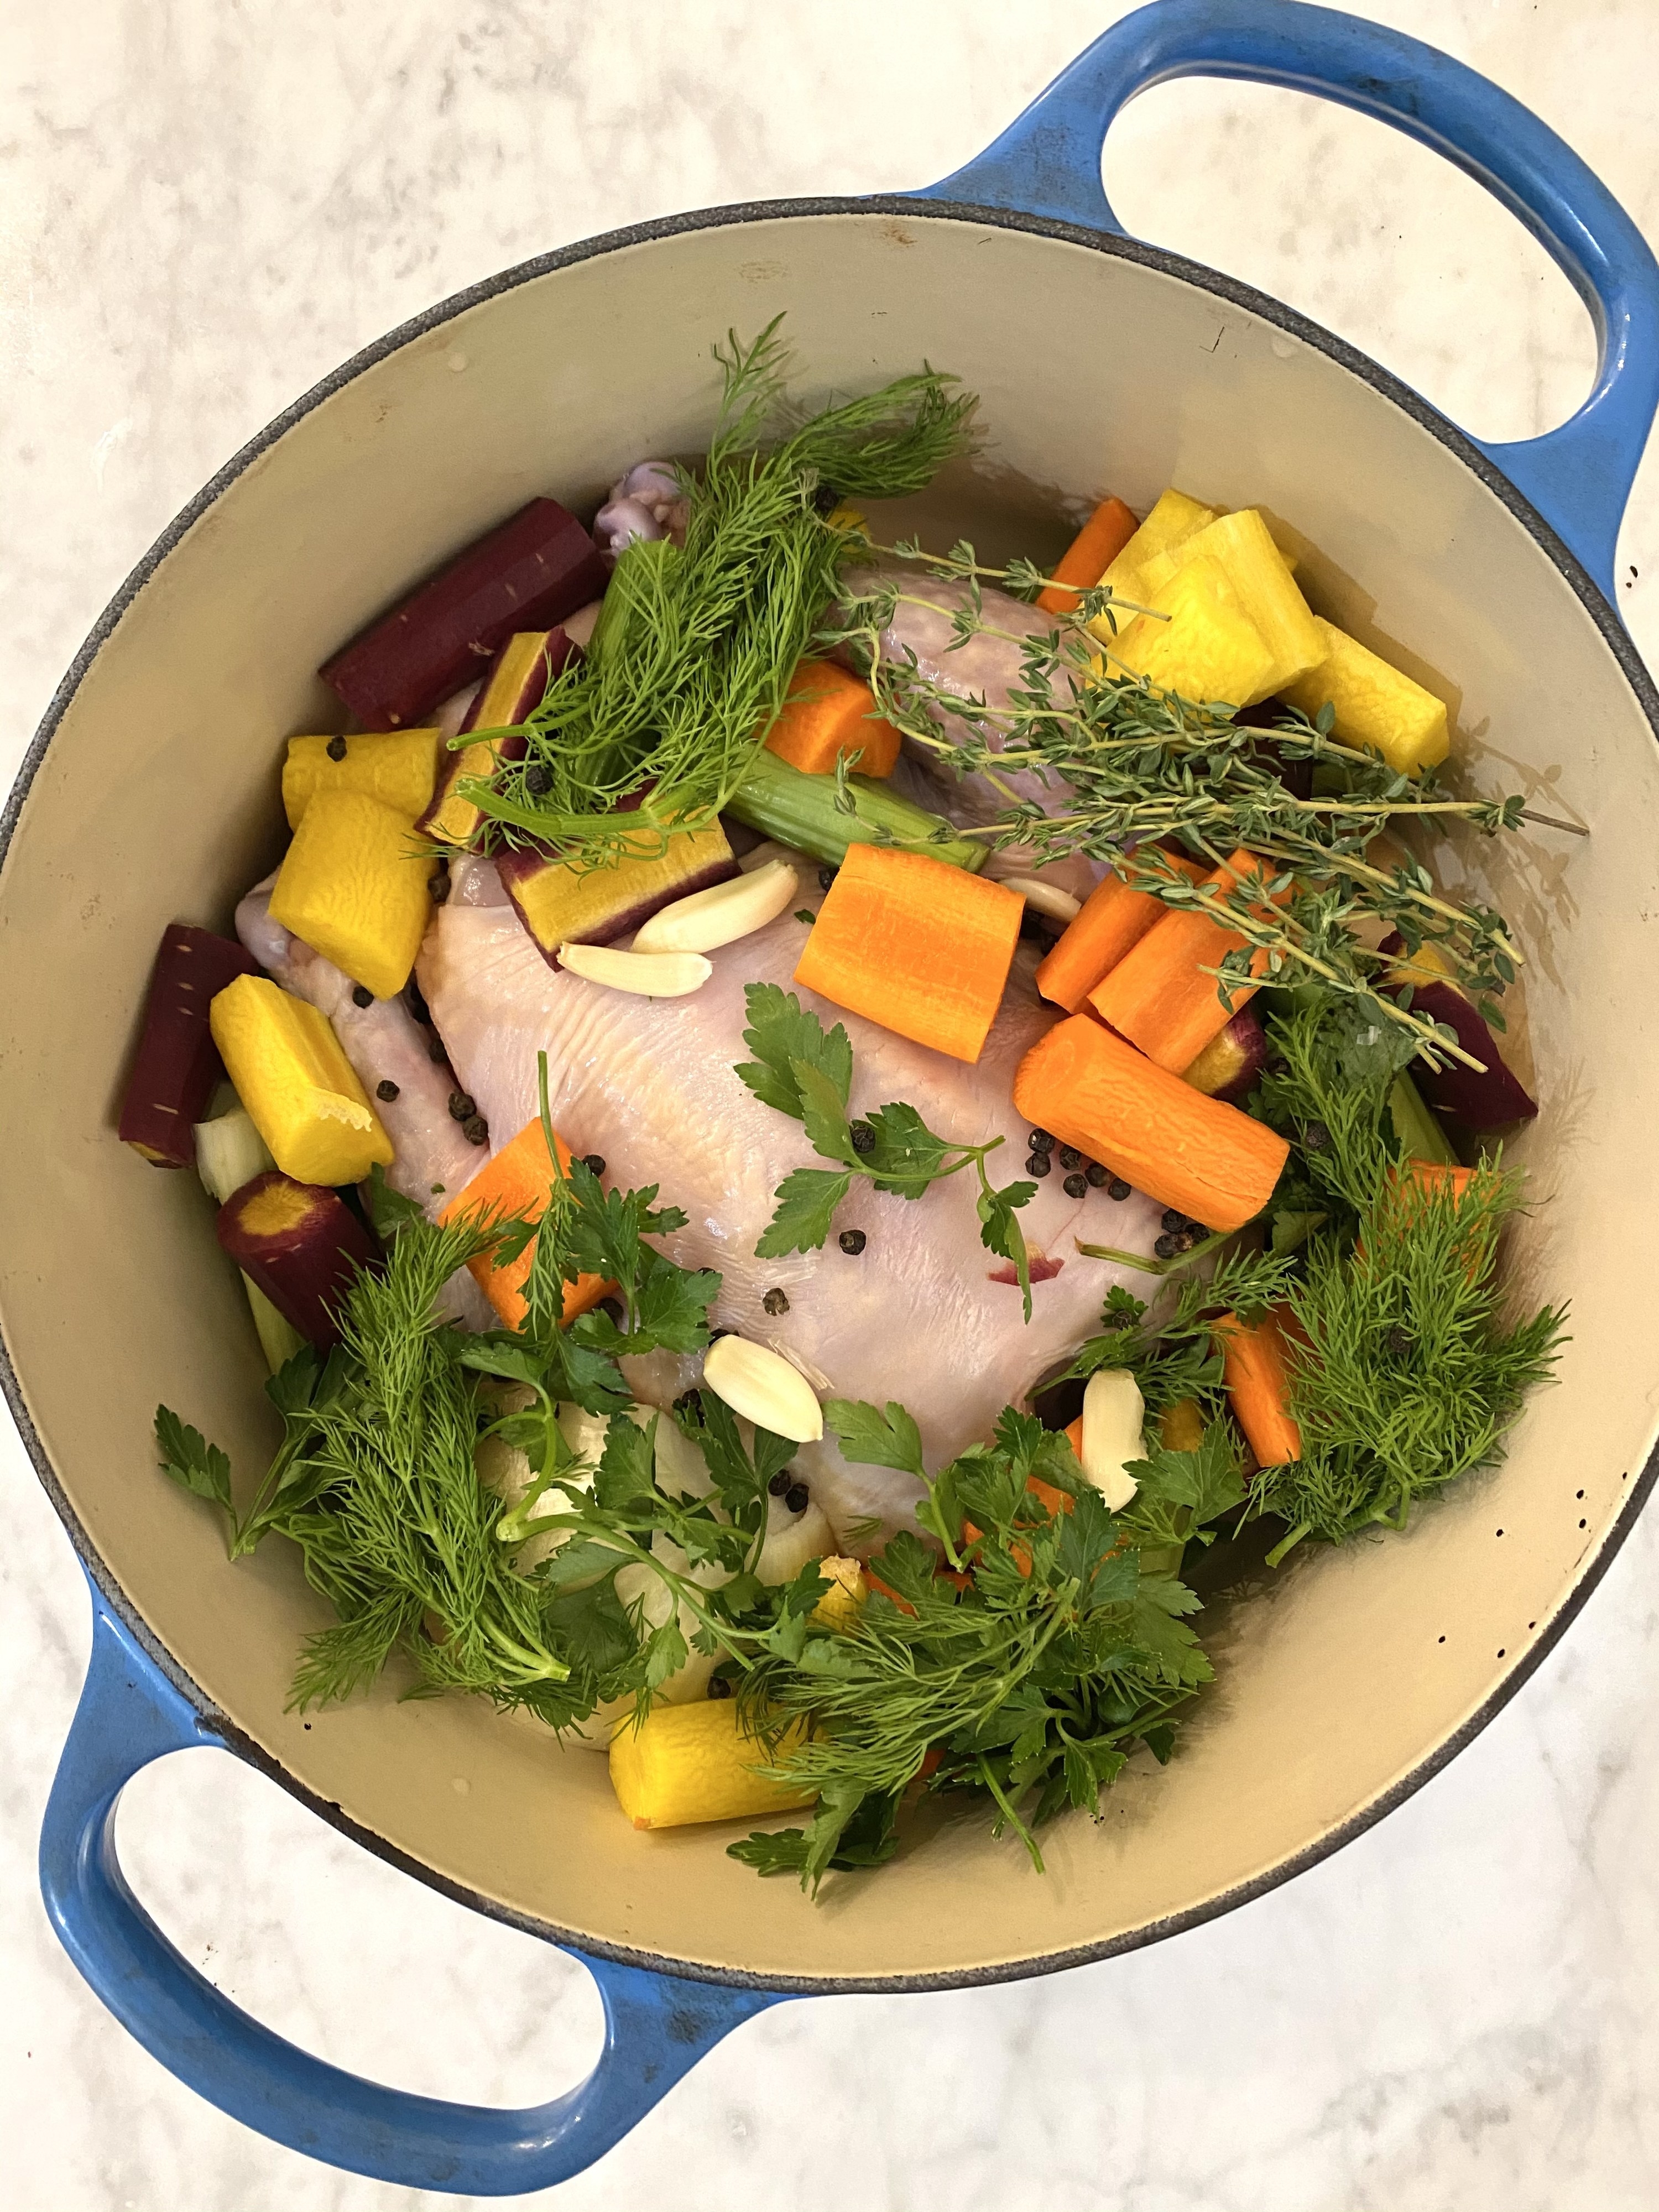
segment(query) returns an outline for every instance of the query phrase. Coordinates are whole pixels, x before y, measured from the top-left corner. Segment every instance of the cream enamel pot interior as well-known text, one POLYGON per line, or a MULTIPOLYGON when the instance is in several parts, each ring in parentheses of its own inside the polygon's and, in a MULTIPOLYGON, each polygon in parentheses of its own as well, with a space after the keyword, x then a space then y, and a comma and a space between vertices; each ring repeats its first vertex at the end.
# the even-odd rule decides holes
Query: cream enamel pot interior
POLYGON ((1659 1231, 1645 1159, 1659 1060, 1651 979, 1659 963, 1659 704, 1604 596, 1619 510, 1652 404, 1654 267, 1626 219, 1544 126, 1440 55, 1322 10, 1167 1, 1118 26, 975 167, 921 198, 730 208, 608 237, 507 272, 395 333, 307 396, 212 483, 134 574, 70 672, 18 788, 0 886, 0 1316, 18 1420, 94 1583, 98 1655, 46 1839, 48 1899, 78 1964, 165 2062, 255 2126, 359 2170, 434 2187, 526 2188, 584 2165, 765 1992, 932 1986, 1039 1972, 1147 1941, 1228 1908, 1337 1846, 1434 1772, 1522 1681, 1593 1584, 1654 1479, 1659 1231), (941 489, 930 511, 995 549, 1057 550, 1062 503, 1109 487, 1141 510, 1170 481, 1230 507, 1260 502, 1308 550, 1300 574, 1312 601, 1448 698, 1471 782, 1539 793, 1590 828, 1588 842, 1540 830, 1470 865, 1526 948, 1528 1033, 1542 1116, 1519 1145, 1540 1202, 1515 1242, 1518 1276, 1574 1308, 1559 1386, 1536 1396, 1498 1474, 1464 1481, 1403 1536, 1304 1554, 1211 1624, 1220 1677, 1170 1769, 1139 1761, 1109 1795, 1101 1823, 1066 1817, 1048 1832, 1045 1880, 976 1815, 930 1814, 927 1841, 825 1911, 726 1858, 726 1830, 637 1835, 618 1817, 602 1761, 464 1700, 398 1703, 398 1680, 304 1728, 284 1705, 296 1644, 325 1614, 282 1546, 230 1567, 216 1518, 155 1473, 149 1424, 161 1398, 255 1468, 272 1440, 258 1354, 195 1179, 144 1169, 114 1139, 114 1109, 156 939, 175 917, 217 927, 281 848, 276 768, 285 734, 338 724, 314 667, 420 574, 539 491, 590 513, 619 469, 644 453, 696 453, 712 420, 711 337, 754 329, 785 309, 806 399, 871 386, 929 359, 981 395, 987 459, 941 489), (1489 459, 1385 374, 1273 302, 1117 233, 1098 190, 1101 131, 1129 92, 1186 69, 1299 82, 1401 121, 1523 203, 1613 330, 1596 404, 1554 443, 1489 459), (373 1849, 454 1895, 599 1960, 617 2046, 584 2092, 454 2147, 453 2109, 351 2085, 190 1990, 127 1906, 106 1845, 106 1809, 142 1759, 187 1740, 224 1742, 373 1849), (630 2033, 661 2042, 654 2087, 618 2086, 630 2033), (222 2080, 209 2045, 237 2039, 237 2079, 222 2080), (1504 477, 1524 480, 1584 561, 1504 477))

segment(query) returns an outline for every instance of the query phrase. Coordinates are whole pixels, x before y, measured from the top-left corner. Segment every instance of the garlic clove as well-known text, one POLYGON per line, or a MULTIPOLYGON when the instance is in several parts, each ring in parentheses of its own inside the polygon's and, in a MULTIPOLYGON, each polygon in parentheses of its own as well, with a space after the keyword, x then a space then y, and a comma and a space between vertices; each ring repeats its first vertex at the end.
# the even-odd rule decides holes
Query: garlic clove
POLYGON ((734 1413, 776 1435, 797 1443, 817 1442, 823 1436, 823 1413, 817 1395, 805 1376, 782 1355, 732 1334, 719 1338, 705 1353, 703 1381, 734 1413))
POLYGON ((749 874, 781 860, 795 869, 799 877, 805 874, 816 866, 810 856, 775 841, 766 839, 738 858, 738 866, 741 873, 749 874))
POLYGON ((1091 1377, 1084 1395, 1080 1462, 1085 1476, 1100 1492, 1109 1510, 1121 1511, 1134 1498, 1139 1484, 1125 1472, 1126 1463, 1145 1458, 1144 1401, 1133 1375, 1126 1369, 1105 1369, 1091 1377))
POLYGON ((999 878, 1003 887, 1019 894, 1035 911, 1062 922, 1070 922, 1081 910, 1081 902, 1057 886, 1030 877, 1014 875, 999 878))
POLYGON ((710 963, 696 952, 642 952, 564 942, 557 947, 558 965, 585 980, 631 994, 655 998, 680 997, 698 990, 714 972, 710 963))
POLYGON ((703 953, 734 942, 766 926, 790 906, 799 896, 799 878, 793 867, 777 859, 756 870, 690 895, 663 908, 647 919, 634 938, 632 949, 635 954, 703 953))

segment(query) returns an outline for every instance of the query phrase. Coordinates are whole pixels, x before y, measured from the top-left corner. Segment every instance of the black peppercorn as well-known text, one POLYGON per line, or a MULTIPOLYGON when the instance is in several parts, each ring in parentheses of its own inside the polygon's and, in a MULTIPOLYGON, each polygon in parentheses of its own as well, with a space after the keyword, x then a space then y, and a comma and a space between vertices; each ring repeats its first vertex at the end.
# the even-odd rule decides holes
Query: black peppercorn
POLYGON ((1402 1362, 1409 1358, 1413 1348, 1411 1338, 1404 1328, 1397 1325, 1388 1330, 1385 1340, 1389 1352, 1395 1359, 1402 1362))
POLYGON ((404 988, 404 994, 406 1006, 413 1019, 421 1025, 430 1026, 430 1013, 416 981, 412 975, 404 988))
POLYGON ((458 1089, 451 1093, 448 1099, 447 1110, 452 1119, 463 1123, 476 1115, 477 1110, 475 1102, 470 1095, 458 1089))
POLYGON ((769 1495, 781 1499, 795 1484, 797 1479, 793 1468, 786 1468, 780 1471, 770 1479, 768 1486, 769 1495))
POLYGON ((1066 1195, 1073 1199, 1080 1199, 1086 1195, 1088 1186, 1085 1176, 1080 1172, 1074 1172, 1065 1176, 1062 1187, 1066 1195))
POLYGON ((810 1502, 810 1494, 807 1486, 804 1482, 795 1481, 785 1492, 784 1502, 788 1510, 796 1515, 803 1514, 810 1502))
POLYGON ((837 872, 836 868, 827 866, 821 866, 817 872, 817 879, 821 889, 827 891, 831 888, 835 881, 837 872))
POLYGON ((428 890, 434 903, 441 905, 446 902, 450 894, 451 878, 446 866, 435 872, 428 880, 428 890))
POLYGON ((1181 1256, 1191 1251, 1198 1239, 1190 1230, 1184 1230, 1176 1233, 1170 1240, 1175 1249, 1175 1256, 1181 1256))
POLYGON ((359 984, 354 985, 351 995, 354 1002, 359 1008, 366 1009, 374 1004, 374 994, 367 987, 359 984))
POLYGON ((1085 1171, 1085 1179, 1088 1185, 1097 1188, 1106 1187, 1110 1180, 1109 1171, 1103 1165, 1097 1162, 1091 1162, 1085 1171))
POLYGON ((837 1241, 842 1252, 851 1256, 856 1256, 863 1252, 868 1241, 865 1231, 854 1229, 841 1232, 837 1241))
POLYGON ((733 1685, 728 1677, 717 1674, 710 1677, 707 1690, 707 1697, 712 1700, 719 1700, 731 1698, 733 1694, 733 1685))
POLYGON ((443 1064, 447 1059, 447 1049, 441 1039, 435 1032, 428 1040, 428 1058, 434 1064, 443 1064))
POLYGON ((595 1152, 582 1157, 584 1164, 594 1176, 602 1176, 605 1170, 606 1164, 605 1158, 595 1152))
POLYGON ((786 1292, 780 1287, 774 1287, 766 1292, 763 1300, 763 1310, 768 1315, 777 1316, 790 1311, 790 1302, 786 1292))
POLYGON ((867 1121, 859 1120, 852 1122, 850 1128, 851 1139, 854 1150, 860 1156, 867 1155, 874 1150, 876 1143, 876 1133, 867 1121))
POLYGON ((599 1302, 596 1310, 606 1315, 619 1329, 625 1318, 625 1310, 620 1300, 614 1297, 608 1297, 599 1302))
POLYGON ((524 778, 525 789, 533 797, 544 796, 550 788, 552 781, 551 772, 541 763, 534 763, 526 769, 524 778))
POLYGON ((1112 1177, 1106 1186, 1109 1198, 1114 1201, 1121 1202, 1127 1200, 1132 1195, 1132 1188, 1129 1183, 1121 1177, 1112 1177))
POLYGON ((1314 1153, 1328 1149, 1330 1143, 1329 1132, 1322 1121, 1316 1120, 1308 1122, 1304 1127, 1302 1140, 1304 1149, 1314 1153))
POLYGON ((380 1080, 376 1086, 376 1097, 384 1103, 392 1103, 400 1096, 400 1087, 397 1083, 388 1079, 380 1080))
POLYGON ((1062 1169, 1067 1170, 1075 1170, 1082 1168, 1084 1156, 1073 1147, 1061 1147, 1058 1154, 1059 1162, 1062 1169))
POLYGON ((1029 1133, 1028 1142, 1029 1149, 1033 1152, 1050 1152, 1054 1150, 1056 1140, 1051 1133, 1042 1128, 1034 1128, 1029 1133))
POLYGON ((1174 1235, 1165 1232, 1156 1240, 1153 1249, 1155 1256, 1159 1260, 1167 1261, 1176 1257, 1176 1243, 1174 1235))
POLYGON ((1024 1164, 1027 1172, 1039 1178, 1048 1176, 1053 1165, 1052 1157, 1048 1153, 1033 1150, 1027 1157, 1024 1164))
POLYGON ((469 1143, 476 1146, 483 1146, 489 1142, 489 1126, 486 1119, 482 1115, 473 1114, 462 1125, 462 1133, 469 1143))
POLYGON ((1176 1232, 1186 1226, 1187 1218, 1179 1209, 1167 1208, 1161 1216, 1161 1226, 1165 1231, 1176 1232))
POLYGON ((347 741, 343 736, 335 735, 325 748, 329 758, 337 763, 343 761, 347 755, 347 741))

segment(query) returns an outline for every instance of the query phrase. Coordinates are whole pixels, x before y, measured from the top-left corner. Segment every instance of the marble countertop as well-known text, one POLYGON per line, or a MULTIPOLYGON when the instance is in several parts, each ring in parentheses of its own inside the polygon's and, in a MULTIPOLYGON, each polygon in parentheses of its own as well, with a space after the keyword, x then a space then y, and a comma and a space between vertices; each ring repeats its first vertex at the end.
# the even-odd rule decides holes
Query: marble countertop
MULTIPOLYGON (((982 145, 1121 6, 842 0, 832 9, 712 0, 649 9, 613 0, 291 0, 283 8, 210 0, 10 0, 0 32, 0 409, 6 528, 0 542, 0 785, 99 610, 168 518, 247 436, 342 358, 433 300, 538 250, 670 210, 755 198, 904 188, 946 173, 982 145)), ((1634 2212, 1659 2197, 1659 1521, 1649 1515, 1562 1646, 1471 1749, 1381 1826, 1295 1883, 1217 1923, 1139 1954, 1048 1981, 917 1999, 848 1998, 783 2006, 732 2037, 562 2204, 811 2212, 1634 2212)), ((1522 437, 1561 420, 1589 384, 1593 340, 1565 279, 1477 187, 1380 127, 1287 94, 1192 83, 1149 94, 1112 136, 1107 185, 1129 228, 1256 282, 1370 349, 1480 435, 1522 437)), ((148 1770, 122 1806, 122 1843, 136 1887, 192 1960, 272 2027, 336 2060, 400 2085, 486 2101, 534 2101, 578 2079, 595 2044, 598 2006, 582 1971, 541 1945, 477 1918, 349 1846, 248 1769, 206 1756, 148 1770)), ((10 1431, 0 1441, 0 1671, 11 1686, 0 1723, 0 2197, 22 2212, 374 2212, 440 2201, 335 2174, 248 2135, 167 2077, 100 2008, 48 1935, 33 1881, 39 1818, 86 1660, 88 1604, 69 1546, 10 1431)), ((1368 12, 1468 58, 1547 117, 1659 239, 1658 16, 1646 0, 1372 0, 1368 12)), ((1623 611, 1654 659, 1659 483, 1650 458, 1628 517, 1619 562, 1623 611)))

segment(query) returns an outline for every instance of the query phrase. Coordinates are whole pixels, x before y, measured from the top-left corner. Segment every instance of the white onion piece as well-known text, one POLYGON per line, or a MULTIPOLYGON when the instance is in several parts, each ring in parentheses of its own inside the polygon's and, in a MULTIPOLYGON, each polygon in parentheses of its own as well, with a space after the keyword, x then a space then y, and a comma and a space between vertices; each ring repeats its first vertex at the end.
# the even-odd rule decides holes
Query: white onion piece
POLYGON ((1085 1477, 1099 1491, 1110 1510, 1121 1511, 1136 1495, 1138 1483, 1125 1472, 1126 1463, 1145 1458, 1143 1397, 1133 1373, 1122 1369, 1106 1369, 1091 1376, 1084 1394, 1081 1463, 1085 1477))
POLYGON ((1014 875, 999 878, 1003 887, 1018 893, 1035 911, 1062 922, 1071 922, 1081 910, 1081 902, 1059 887, 1030 877, 1014 875))
POLYGON ((559 626, 572 644, 585 653, 589 644, 602 607, 603 601, 596 599, 588 603, 564 618, 559 626))
POLYGON ((799 878, 793 868, 777 860, 752 872, 740 875, 672 902, 647 919, 633 939, 635 953, 706 952, 737 941, 769 923, 793 903, 799 894, 799 878))
POLYGON ((821 1441, 823 1434, 823 1412, 811 1384, 790 1362, 773 1350, 731 1334, 716 1340, 704 1356, 703 1382, 736 1413, 796 1443, 821 1441))
POLYGON ((712 964, 699 954, 690 952, 642 953, 584 944, 563 943, 557 947, 558 964, 574 974, 592 982, 638 995, 656 998, 680 997, 697 991, 713 973, 712 964))

